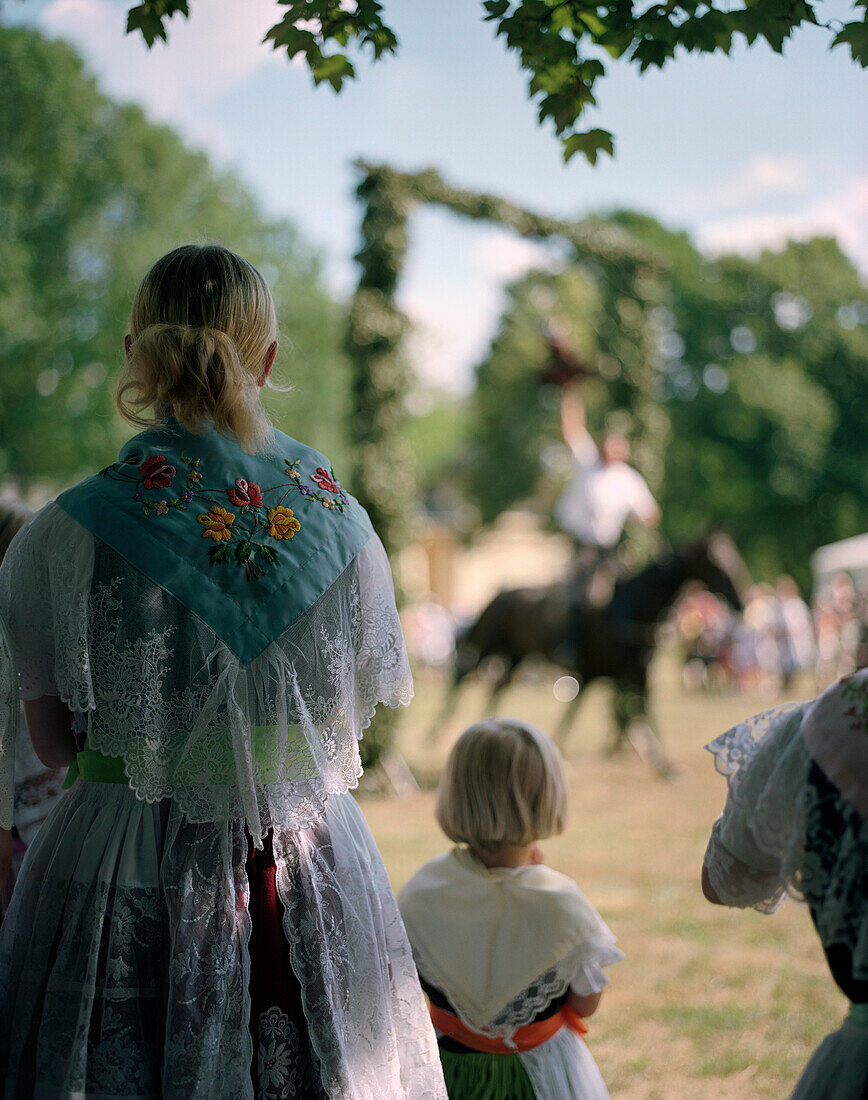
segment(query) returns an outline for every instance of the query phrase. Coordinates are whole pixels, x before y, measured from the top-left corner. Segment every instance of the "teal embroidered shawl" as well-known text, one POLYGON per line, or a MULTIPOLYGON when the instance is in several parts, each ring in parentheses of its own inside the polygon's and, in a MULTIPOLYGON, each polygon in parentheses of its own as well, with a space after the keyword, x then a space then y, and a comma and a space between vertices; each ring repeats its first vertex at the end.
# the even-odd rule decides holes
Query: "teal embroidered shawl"
POLYGON ((373 534, 367 514, 354 498, 344 492, 323 455, 276 430, 271 453, 246 454, 235 441, 209 429, 200 435, 189 432, 172 418, 136 436, 123 447, 117 461, 59 496, 57 503, 68 514, 200 618, 242 662, 249 663, 288 628, 327 590, 373 534))

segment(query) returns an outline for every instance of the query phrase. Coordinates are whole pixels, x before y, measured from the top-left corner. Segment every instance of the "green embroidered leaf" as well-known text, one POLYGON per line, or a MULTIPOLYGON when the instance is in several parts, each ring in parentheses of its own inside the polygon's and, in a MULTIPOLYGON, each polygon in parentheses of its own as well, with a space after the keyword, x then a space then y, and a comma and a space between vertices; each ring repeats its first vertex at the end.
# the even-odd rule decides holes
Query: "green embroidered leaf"
POLYGON ((258 550, 260 558, 271 564, 276 564, 278 561, 278 555, 274 548, 266 545, 259 545, 258 550))
POLYGON ((230 550, 229 546, 225 544, 221 544, 211 548, 209 552, 209 558, 212 565, 225 562, 229 556, 230 550))
POLYGON ((240 564, 244 564, 251 556, 253 552, 253 543, 248 540, 238 544, 235 549, 235 558, 240 564))

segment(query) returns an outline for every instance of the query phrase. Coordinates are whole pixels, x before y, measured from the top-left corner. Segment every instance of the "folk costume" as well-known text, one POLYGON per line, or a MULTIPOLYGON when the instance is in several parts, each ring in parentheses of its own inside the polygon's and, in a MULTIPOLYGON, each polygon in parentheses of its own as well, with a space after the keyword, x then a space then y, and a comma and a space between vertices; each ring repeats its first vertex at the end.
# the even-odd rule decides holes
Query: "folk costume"
POLYGON ((38 512, 15 539, 0 572, 0 608, 11 631, 24 699, 56 694, 68 705, 80 750, 69 772, 67 791, 28 850, 0 939, 0 1073, 6 1097, 233 1098, 441 1099, 445 1096, 434 1037, 397 907, 373 839, 351 793, 361 773, 357 742, 378 704, 407 704, 413 689, 385 555, 364 511, 338 484, 324 456, 278 432, 270 452, 251 455, 213 430, 193 435, 171 418, 129 441, 116 462, 38 512))
POLYGON ((566 1003, 570 989, 583 996, 601 991, 608 980, 603 969, 623 957, 610 930, 571 879, 543 865, 488 869, 468 848, 458 846, 426 863, 399 893, 399 903, 435 1026, 450 1100, 603 1100, 609 1093, 581 1036, 587 1027, 566 1003))
POLYGON ((710 886, 723 904, 773 913, 787 893, 806 901, 835 981, 850 1001, 851 1008, 841 1027, 826 1038, 811 1058, 792 1095, 795 1100, 864 1100, 868 1095, 868 802, 868 669, 837 682, 814 701, 770 710, 747 720, 707 745, 729 786, 726 805, 713 830, 704 861, 710 886))

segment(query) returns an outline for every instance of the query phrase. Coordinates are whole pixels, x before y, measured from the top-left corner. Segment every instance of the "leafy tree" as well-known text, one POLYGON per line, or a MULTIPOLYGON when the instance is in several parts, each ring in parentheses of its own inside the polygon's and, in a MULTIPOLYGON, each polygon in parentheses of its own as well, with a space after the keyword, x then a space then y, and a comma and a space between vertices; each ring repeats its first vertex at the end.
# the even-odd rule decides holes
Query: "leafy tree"
MULTIPOLYGON (((863 426, 868 389, 868 292, 834 240, 817 239, 751 260, 739 257, 705 260, 685 234, 669 231, 650 217, 624 212, 613 219, 668 261, 668 293, 654 314, 659 340, 659 368, 650 386, 660 418, 636 457, 639 466, 657 486, 667 534, 677 542, 721 524, 732 533, 756 575, 770 578, 784 569, 808 585, 810 553, 819 545, 868 530, 868 445, 863 426)), ((533 273, 510 288, 510 301, 489 355, 478 371, 472 442, 467 448, 467 487, 486 521, 522 498, 550 504, 558 491, 556 397, 538 383, 547 354, 543 331, 546 316, 570 317, 574 350, 601 366, 600 377, 585 382, 590 428, 595 433, 627 404, 611 363, 601 359, 596 348, 600 323, 591 286, 578 268, 556 275, 533 273)))
POLYGON ((672 421, 673 439, 667 451, 663 506, 672 535, 688 534, 709 523, 721 522, 731 530, 757 573, 769 577, 783 568, 808 584, 810 554, 818 545, 860 533, 867 529, 868 448, 860 415, 868 396, 868 294, 852 264, 832 239, 817 239, 804 243, 790 243, 781 253, 766 252, 756 261, 727 256, 711 266, 700 262, 690 274, 674 264, 672 330, 664 339, 673 354, 666 362, 660 386, 672 421))
POLYGON ((345 314, 321 289, 318 262, 287 222, 268 222, 236 178, 215 172, 203 155, 189 151, 170 129, 150 124, 138 108, 116 105, 100 93, 73 49, 26 29, 0 28, 0 248, 5 261, 0 267, 0 479, 12 478, 24 486, 39 480, 68 484, 109 459, 129 430, 113 412, 112 395, 132 293, 150 263, 170 247, 187 240, 219 240, 260 266, 272 286, 284 335, 277 366, 294 385, 294 393, 269 393, 267 400, 278 424, 333 454, 338 471, 347 468, 348 369, 340 349, 345 314))
MULTIPOLYGON (((823 0, 744 0, 739 8, 724 0, 689 0, 642 4, 627 0, 600 3, 587 0, 482 0, 483 13, 510 50, 516 53, 529 79, 529 95, 539 103, 539 121, 551 123, 562 140, 565 160, 580 152, 593 164, 601 152, 613 154, 614 136, 600 127, 583 131, 578 128, 584 112, 595 105, 595 83, 604 76, 609 59, 625 59, 643 71, 651 67, 662 68, 678 51, 729 54, 739 38, 750 44, 762 39, 779 54, 795 29, 808 24, 828 29, 832 47, 847 45, 855 62, 868 65, 868 0, 853 0, 851 21, 823 20, 823 0)), ((374 61, 397 51, 399 44, 396 34, 383 17, 383 3, 373 0, 277 0, 285 12, 265 36, 274 49, 285 50, 289 58, 303 57, 316 84, 327 83, 337 92, 356 72, 349 53, 368 51, 374 61)), ((174 15, 188 16, 191 0, 144 0, 128 11, 127 31, 141 33, 148 46, 167 37, 166 24, 174 15)))

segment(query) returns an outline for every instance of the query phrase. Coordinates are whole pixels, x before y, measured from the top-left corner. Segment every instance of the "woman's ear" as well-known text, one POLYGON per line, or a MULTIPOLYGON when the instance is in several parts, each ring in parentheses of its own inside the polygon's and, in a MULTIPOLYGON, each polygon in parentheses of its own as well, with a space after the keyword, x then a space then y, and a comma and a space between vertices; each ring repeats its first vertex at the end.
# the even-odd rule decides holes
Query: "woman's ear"
POLYGON ((258 383, 260 387, 264 387, 271 375, 278 347, 277 341, 273 341, 269 346, 267 352, 263 371, 258 383))

